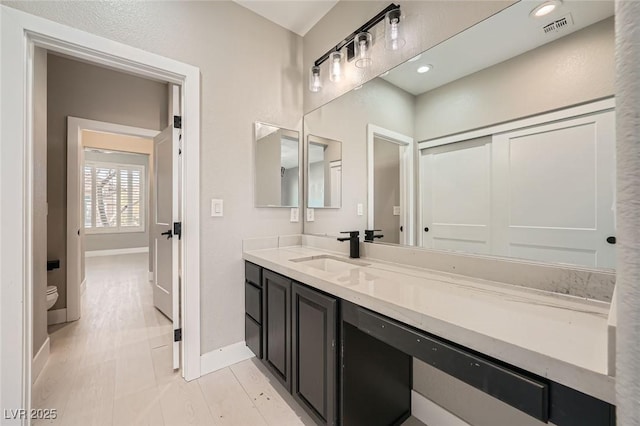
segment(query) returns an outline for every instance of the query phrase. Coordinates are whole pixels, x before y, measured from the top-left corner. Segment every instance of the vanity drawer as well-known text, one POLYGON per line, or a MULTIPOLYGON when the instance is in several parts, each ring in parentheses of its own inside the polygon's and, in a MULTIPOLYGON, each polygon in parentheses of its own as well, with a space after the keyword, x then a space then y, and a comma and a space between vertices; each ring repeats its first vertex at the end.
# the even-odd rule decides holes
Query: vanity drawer
POLYGON ((438 369, 544 422, 549 421, 549 384, 526 375, 469 351, 449 343, 442 339, 427 334, 353 304, 345 302, 343 310, 343 320, 354 325, 366 333, 425 362, 438 369))
POLYGON ((262 268, 259 266, 249 262, 245 262, 245 279, 258 287, 262 287, 262 268))
POLYGON ((262 289, 247 281, 245 284, 245 310, 246 314, 252 317, 258 324, 262 324, 262 289))
POLYGON ((262 327, 248 315, 245 315, 245 339, 247 347, 255 354, 257 358, 262 359, 262 327))

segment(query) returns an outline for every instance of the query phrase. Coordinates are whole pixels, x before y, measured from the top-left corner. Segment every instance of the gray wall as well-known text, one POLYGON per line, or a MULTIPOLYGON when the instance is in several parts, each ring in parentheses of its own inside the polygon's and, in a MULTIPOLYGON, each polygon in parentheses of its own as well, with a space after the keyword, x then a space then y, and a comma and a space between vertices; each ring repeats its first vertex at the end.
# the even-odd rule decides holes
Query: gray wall
POLYGON ((47 54, 45 49, 35 48, 34 57, 34 144, 33 152, 34 162, 33 215, 33 355, 35 356, 47 337, 47 313, 46 304, 47 270, 46 266, 47 258, 47 54))
POLYGON ((376 79, 364 85, 362 89, 350 92, 305 116, 305 142, 309 134, 335 140, 342 142, 342 209, 315 209, 315 222, 305 222, 305 233, 337 236, 340 231, 351 230, 364 230, 367 226, 367 124, 372 124, 412 137, 414 126, 414 96, 381 79, 376 79), (361 217, 357 215, 357 203, 363 203, 364 213, 361 217))
POLYGON ((256 202, 258 206, 280 206, 282 201, 281 197, 282 181, 280 172, 281 156, 281 135, 280 130, 269 134, 256 141, 256 202))
POLYGON ((614 91, 614 18, 612 17, 581 30, 511 59, 480 71, 418 96, 416 102, 416 140, 421 141, 532 115, 613 95, 614 91))
MULTIPOLYGON (((48 54, 48 113, 47 134, 48 141, 47 195, 49 206, 49 213, 47 226, 49 259, 61 259, 61 268, 49 273, 49 283, 58 286, 59 298, 53 309, 66 308, 66 169, 67 117, 71 116, 144 128, 160 130, 166 125, 168 104, 166 85, 64 58, 56 55, 48 54)), ((49 3, 37 3, 42 8, 49 3)))
POLYGON ((378 233, 384 237, 376 241, 400 244, 400 234, 399 230, 400 222, 400 216, 393 214, 393 206, 400 206, 400 158, 399 145, 379 138, 374 138, 374 228, 383 231, 378 233))
MULTIPOLYGON (((418 54, 507 7, 516 2, 511 0, 483 1, 468 0, 454 1, 425 1, 403 0, 394 2, 400 5, 406 18, 403 25, 406 36, 406 45, 398 51, 386 51, 383 42, 374 43, 371 54, 375 59, 372 65, 364 70, 356 68, 353 63, 345 64, 345 79, 339 83, 329 83, 327 64, 323 64, 321 75, 324 85, 322 91, 315 93, 304 90, 304 112, 307 113, 418 54)), ((308 73, 313 62, 360 26, 389 5, 389 1, 340 1, 304 36, 304 83, 308 82, 308 73)), ((377 25, 375 36, 383 39, 382 25, 377 25)))
POLYGON ((129 248, 148 247, 149 243, 149 227, 150 227, 148 211, 150 205, 148 196, 149 182, 148 176, 149 166, 149 156, 141 154, 106 152, 95 152, 91 150, 86 150, 85 155, 85 161, 111 162, 121 164, 126 164, 141 165, 145 167, 145 175, 147 178, 144 184, 145 216, 145 228, 144 232, 106 233, 100 233, 92 234, 85 231, 85 251, 122 249, 129 248))
MULTIPOLYGON (((203 353, 244 340, 244 304, 242 238, 301 233, 302 223, 289 223, 289 209, 255 209, 252 195, 254 178, 252 159, 253 125, 255 121, 277 123, 287 128, 300 130, 302 106, 302 38, 232 2, 122 2, 116 7, 110 2, 26 2, 16 1, 3 4, 132 46, 199 67, 201 72, 201 185, 200 189, 201 203, 201 349, 203 353), (210 217, 210 198, 224 198, 224 218, 210 217)), ((167 115, 151 113, 154 123, 167 115)), ((129 111, 122 111, 126 119, 129 111)))

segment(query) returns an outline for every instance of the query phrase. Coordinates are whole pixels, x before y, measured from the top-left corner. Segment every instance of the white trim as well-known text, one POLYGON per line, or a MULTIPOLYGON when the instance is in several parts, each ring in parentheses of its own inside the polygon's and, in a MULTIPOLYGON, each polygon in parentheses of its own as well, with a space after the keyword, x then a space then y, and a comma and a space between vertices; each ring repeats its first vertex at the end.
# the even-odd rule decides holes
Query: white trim
POLYGON ((95 257, 106 256, 119 255, 139 253, 149 253, 149 249, 148 245, 143 247, 138 247, 117 249, 99 250, 85 251, 85 257, 95 257))
POLYGON ((411 390, 411 415, 426 425, 449 426, 471 426, 471 425, 432 401, 426 398, 414 390, 411 390))
POLYGON ((59 324, 67 322, 67 311, 66 307, 61 309, 53 310, 47 310, 47 324, 52 325, 59 324))
POLYGON ((492 135, 544 124, 549 124, 555 121, 563 120, 569 118, 577 118, 582 115, 586 115, 608 110, 615 108, 615 99, 614 97, 592 102, 573 107, 564 108, 556 111, 543 113, 527 118, 519 119, 496 125, 448 136, 419 142, 418 149, 421 150, 481 137, 485 136, 492 135))
POLYGON ((247 346, 245 341, 243 341, 206 353, 201 356, 201 374, 204 375, 221 369, 245 360, 255 356, 247 346))
POLYGON ((80 294, 82 295, 86 291, 86 287, 87 281, 86 276, 81 283, 80 286, 80 294))
POLYGON ((414 158, 415 154, 414 139, 406 135, 371 124, 367 124, 367 225, 368 229, 374 229, 374 138, 377 137, 399 145, 404 147, 400 161, 400 174, 401 178, 400 187, 400 204, 402 208, 401 223, 405 230, 401 233, 401 239, 400 244, 409 245, 413 245, 415 232, 414 224, 415 206, 415 193, 414 158))
POLYGON ((183 228, 184 262, 182 295, 185 302, 183 335, 185 348, 182 373, 187 381, 200 377, 200 191, 185 191, 184 188, 199 188, 200 116, 200 70, 196 67, 29 14, 0 4, 0 89, 0 140, 14 142, 0 144, 0 193, 3 201, 0 206, 0 283, 0 342, 0 407, 21 407, 29 412, 31 405, 32 319, 33 285, 32 268, 32 242, 33 222, 32 213, 33 175, 33 50, 35 45, 79 59, 136 75, 181 85, 183 90, 183 108, 182 131, 184 146, 183 152, 186 174, 183 184, 185 214, 183 228))
POLYGON ((153 282, 154 278, 154 273, 153 271, 149 271, 148 274, 148 280, 153 282))
POLYGON ((47 361, 50 354, 50 338, 48 335, 46 339, 33 359, 32 366, 32 383, 35 383, 40 374, 45 366, 47 361))

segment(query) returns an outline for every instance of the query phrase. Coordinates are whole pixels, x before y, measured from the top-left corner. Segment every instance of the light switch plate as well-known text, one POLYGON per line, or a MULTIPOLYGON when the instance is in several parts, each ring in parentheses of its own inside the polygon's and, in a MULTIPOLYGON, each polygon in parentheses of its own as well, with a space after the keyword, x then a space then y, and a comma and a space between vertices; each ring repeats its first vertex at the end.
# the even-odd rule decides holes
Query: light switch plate
POLYGON ((290 222, 299 222, 299 208, 291 208, 290 213, 290 222))
POLYGON ((357 206, 357 214, 358 216, 362 216, 363 214, 363 205, 362 203, 358 203, 357 206))
POLYGON ((211 202, 211 216, 214 217, 222 217, 223 215, 223 200, 221 199, 212 199, 211 202))
POLYGON ((313 222, 315 219, 314 209, 311 208, 307 208, 306 211, 306 221, 309 222, 313 222))
POLYGON ((400 206, 393 206, 393 215, 395 216, 399 216, 401 214, 401 210, 400 206))

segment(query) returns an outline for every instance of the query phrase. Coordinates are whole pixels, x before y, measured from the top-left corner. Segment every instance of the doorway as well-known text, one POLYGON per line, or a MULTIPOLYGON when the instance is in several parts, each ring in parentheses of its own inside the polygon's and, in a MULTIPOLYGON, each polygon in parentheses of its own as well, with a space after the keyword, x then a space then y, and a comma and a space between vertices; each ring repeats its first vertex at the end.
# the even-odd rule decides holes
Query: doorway
MULTIPOLYGON (((24 407, 28 412, 31 406, 31 374, 34 351, 32 342, 33 268, 32 248, 33 244, 33 179, 34 174, 33 153, 34 142, 33 125, 33 53, 36 46, 84 61, 135 75, 167 82, 181 86, 183 91, 182 109, 183 153, 185 176, 182 187, 199 188, 199 70, 195 67, 30 15, 10 8, 3 8, 1 29, 3 44, 1 55, 2 71, 3 105, 12 108, 2 108, 1 140, 14 140, 14 144, 2 144, 0 176, 3 186, 11 181, 12 191, 3 191, 2 215, 5 220, 1 226, 3 262, 0 274, 3 283, 18 283, 13 286, 3 286, 0 316, 1 324, 22 324, 22 326, 2 328, 3 349, 0 355, 2 376, 1 393, 3 406, 24 407)), ((184 192, 182 237, 184 249, 181 254, 183 267, 182 300, 184 304, 183 353, 184 366, 182 373, 187 381, 200 376, 199 235, 199 191, 184 192)))

